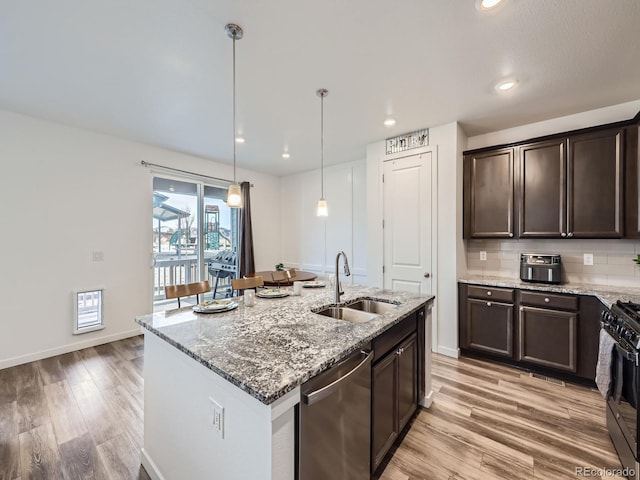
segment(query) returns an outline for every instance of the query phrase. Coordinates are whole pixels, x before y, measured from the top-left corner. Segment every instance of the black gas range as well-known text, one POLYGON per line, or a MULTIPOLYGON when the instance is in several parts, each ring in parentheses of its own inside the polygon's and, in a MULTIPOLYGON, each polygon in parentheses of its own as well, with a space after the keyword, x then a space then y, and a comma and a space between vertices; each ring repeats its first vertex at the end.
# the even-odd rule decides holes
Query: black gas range
POLYGON ((637 412, 640 381, 640 304, 618 301, 609 310, 602 313, 602 326, 616 342, 613 350, 611 376, 612 392, 607 399, 607 428, 623 467, 631 480, 640 480, 639 449, 637 435, 639 424, 639 417, 637 412))

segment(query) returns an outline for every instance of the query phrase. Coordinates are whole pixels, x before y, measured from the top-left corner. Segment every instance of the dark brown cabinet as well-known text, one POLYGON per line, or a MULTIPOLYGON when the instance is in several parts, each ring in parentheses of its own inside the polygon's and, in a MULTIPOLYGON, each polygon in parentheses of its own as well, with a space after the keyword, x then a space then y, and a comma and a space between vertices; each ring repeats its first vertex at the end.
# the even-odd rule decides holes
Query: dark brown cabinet
POLYGON ((626 151, 625 188, 625 236, 629 238, 640 238, 640 138, 640 127, 636 125, 627 128, 626 151))
POLYGON ((468 296, 465 301, 465 313, 464 320, 460 325, 461 348, 469 349, 506 357, 513 358, 513 290, 489 287, 485 288, 469 286, 468 296))
POLYGON ((423 311, 398 324, 373 342, 375 362, 372 369, 372 424, 371 463, 372 473, 377 469, 418 407, 418 395, 421 370, 418 361, 421 357, 420 346, 418 339, 423 311))
POLYGON ((511 148, 482 153, 466 155, 464 159, 464 202, 465 206, 464 235, 469 238, 510 238, 514 236, 514 152, 511 148))
POLYGON ((568 137, 567 181, 567 236, 577 238, 622 238, 623 228, 622 206, 623 198, 623 148, 624 128, 619 128, 568 137))
POLYGON ((561 139, 548 142, 540 142, 522 146, 519 150, 520 164, 518 206, 518 231, 519 237, 561 237, 566 230, 566 142, 561 139))
POLYGON ((459 283, 459 341, 462 352, 478 354, 509 363, 524 366, 531 369, 565 374, 569 377, 594 380, 598 349, 601 311, 603 307, 595 297, 552 293, 541 291, 500 288, 459 283), (513 317, 513 311, 517 311, 517 317, 513 317))
MULTIPOLYGON (((464 157, 464 238, 521 238, 622 238, 624 231, 624 180, 625 136, 629 129, 625 125, 614 128, 590 130, 586 133, 558 135, 508 148, 485 149, 477 152, 467 152, 464 157)), ((636 191, 627 195, 627 202, 634 199, 638 203, 637 177, 627 181, 627 192, 636 191)), ((635 217, 627 220, 640 233, 640 226, 636 209, 635 217)), ((634 139, 637 145, 637 130, 634 139)), ((626 173, 632 175, 633 168, 626 173)))
POLYGON ((573 373, 577 372, 578 312, 579 303, 577 295, 561 295, 544 292, 537 292, 520 290, 519 295, 518 323, 517 328, 517 361, 532 363, 557 370, 561 370, 573 373))

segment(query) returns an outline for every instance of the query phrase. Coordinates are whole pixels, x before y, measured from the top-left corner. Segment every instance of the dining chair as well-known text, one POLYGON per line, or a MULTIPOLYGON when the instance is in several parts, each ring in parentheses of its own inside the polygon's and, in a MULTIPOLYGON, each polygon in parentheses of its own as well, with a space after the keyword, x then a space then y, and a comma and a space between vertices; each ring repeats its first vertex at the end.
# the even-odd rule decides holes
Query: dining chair
POLYGON ((273 281, 277 283, 279 288, 281 282, 285 283, 289 283, 292 279, 296 277, 297 273, 295 268, 291 268, 284 270, 280 270, 272 272, 272 277, 273 281))
POLYGON ((210 291, 211 289, 209 281, 203 281, 185 284, 165 286, 165 298, 170 299, 177 298, 178 302, 178 308, 180 308, 180 298, 188 296, 196 295, 197 304, 199 301, 199 294, 204 294, 210 291))
POLYGON ((264 280, 262 276, 258 276, 254 277, 245 278, 237 279, 231 279, 232 290, 236 290, 241 291, 247 289, 259 287, 264 285, 264 280))

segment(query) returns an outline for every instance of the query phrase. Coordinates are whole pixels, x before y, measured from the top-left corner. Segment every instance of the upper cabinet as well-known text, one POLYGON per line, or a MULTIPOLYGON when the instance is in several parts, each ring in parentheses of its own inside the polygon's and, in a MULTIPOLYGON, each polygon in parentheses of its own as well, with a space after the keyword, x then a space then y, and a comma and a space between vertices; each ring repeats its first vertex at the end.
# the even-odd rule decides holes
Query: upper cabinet
POLYGON ((518 151, 519 155, 518 233, 520 237, 562 237, 566 230, 567 222, 566 209, 567 201, 566 194, 567 190, 566 179, 566 141, 563 139, 546 142, 537 142, 521 146, 518 151))
POLYGON ((622 202, 623 182, 622 170, 623 166, 623 150, 624 128, 619 128, 570 137, 568 141, 567 181, 568 200, 567 205, 567 236, 578 238, 621 238, 623 231, 622 202))
POLYGON ((464 160, 464 225, 465 237, 476 238, 510 238, 514 236, 514 151, 512 147, 479 154, 465 155, 464 160))
POLYGON ((625 174, 625 186, 626 196, 625 201, 626 219, 625 232, 627 237, 632 238, 640 238, 640 147, 640 126, 634 125, 627 128, 627 146, 626 157, 627 161, 625 174))
POLYGON ((464 238, 621 238, 625 230, 624 206, 625 178, 625 135, 635 139, 635 176, 631 179, 630 170, 626 174, 626 201, 636 198, 635 220, 626 219, 627 234, 635 232, 635 236, 640 237, 640 222, 638 218, 638 151, 638 126, 630 136, 628 127, 624 125, 615 128, 593 129, 585 133, 561 135, 508 148, 484 149, 480 153, 468 152, 464 158, 464 238))

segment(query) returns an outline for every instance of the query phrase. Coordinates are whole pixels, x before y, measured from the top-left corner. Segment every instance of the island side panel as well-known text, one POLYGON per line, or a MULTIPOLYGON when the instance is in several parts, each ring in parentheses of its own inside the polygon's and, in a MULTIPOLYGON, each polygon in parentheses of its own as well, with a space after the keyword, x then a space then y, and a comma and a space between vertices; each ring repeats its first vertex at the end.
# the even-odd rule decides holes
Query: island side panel
POLYGON ((432 379, 432 314, 433 300, 430 300, 425 307, 424 348, 425 355, 424 356, 424 389, 425 395, 419 402, 422 407, 429 408, 431 405, 433 400, 432 379))
POLYGON ((294 437, 293 407, 296 396, 294 391, 270 405, 265 405, 152 333, 145 331, 145 402, 143 464, 154 480, 177 480, 187 478, 191 480, 218 478, 229 480, 256 478, 268 480, 294 480, 294 449, 290 448, 294 437), (213 405, 210 399, 216 400, 224 409, 223 439, 213 426, 213 405))

